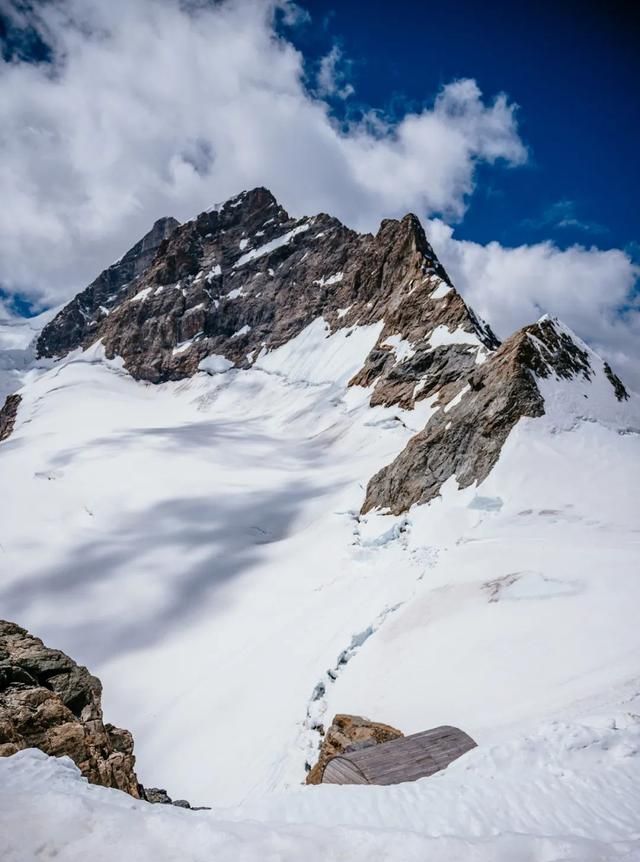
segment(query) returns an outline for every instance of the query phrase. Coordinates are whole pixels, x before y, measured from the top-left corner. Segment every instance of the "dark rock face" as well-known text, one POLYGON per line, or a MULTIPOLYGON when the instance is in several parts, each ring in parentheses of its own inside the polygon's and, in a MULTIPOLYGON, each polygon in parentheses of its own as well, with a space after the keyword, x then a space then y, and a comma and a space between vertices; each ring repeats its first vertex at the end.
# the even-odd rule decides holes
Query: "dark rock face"
POLYGON ((358 716, 343 714, 338 714, 334 718, 323 739, 318 761, 307 774, 306 784, 321 784, 326 763, 333 757, 346 752, 350 752, 389 741, 403 736, 402 732, 388 725, 370 721, 369 719, 358 716))
POLYGON ((12 433, 17 415, 19 405, 22 399, 19 394, 7 395, 3 406, 0 410, 0 442, 8 438, 12 433))
POLYGON ((39 356, 50 357, 61 356, 76 348, 90 343, 96 339, 100 324, 123 299, 121 293, 127 285, 141 277, 150 265, 158 250, 180 223, 171 217, 157 220, 151 230, 120 259, 105 270, 83 291, 79 294, 44 328, 37 342, 37 352, 39 356))
POLYGON ((616 397, 619 401, 628 400, 629 398, 629 394, 621 380, 612 370, 606 361, 604 364, 604 371, 612 386, 613 386, 616 397))
POLYGON ((550 317, 545 317, 515 334, 526 333, 528 337, 523 343, 523 359, 531 370, 540 377, 546 378, 553 374, 559 378, 566 379, 581 376, 588 381, 592 378, 593 373, 587 352, 579 347, 568 334, 563 331, 550 317))
POLYGON ((101 704, 102 687, 99 680, 60 651, 48 648, 37 638, 13 623, 0 620, 0 756, 8 756, 24 748, 35 747, 52 756, 67 755, 74 761, 84 776, 92 783, 120 789, 139 799, 140 790, 134 769, 133 739, 128 731, 103 723, 101 704))
POLYGON ((98 290, 95 286, 113 278, 108 270, 43 330, 39 345, 40 353, 57 355, 102 339, 108 357, 120 356, 134 377, 156 382, 193 375, 202 359, 211 354, 223 355, 240 367, 248 367, 263 348, 272 349, 288 341, 321 315, 333 330, 385 321, 384 331, 356 383, 381 377, 376 400, 387 403, 410 401, 411 377, 420 371, 407 367, 407 380, 396 374, 385 390, 385 381, 396 366, 395 355, 384 339, 398 335, 420 346, 437 326, 466 330, 488 349, 498 345, 494 335, 476 319, 450 284, 415 215, 383 222, 376 236, 356 234, 328 215, 292 220, 267 190, 258 187, 176 228, 158 247, 154 260, 133 278, 118 275, 119 289, 98 290))
POLYGON ((176 807, 184 808, 196 811, 199 810, 210 810, 209 806, 192 806, 188 801, 183 799, 173 800, 169 795, 165 789, 157 788, 147 788, 140 787, 141 796, 145 801, 154 804, 172 805, 176 807))

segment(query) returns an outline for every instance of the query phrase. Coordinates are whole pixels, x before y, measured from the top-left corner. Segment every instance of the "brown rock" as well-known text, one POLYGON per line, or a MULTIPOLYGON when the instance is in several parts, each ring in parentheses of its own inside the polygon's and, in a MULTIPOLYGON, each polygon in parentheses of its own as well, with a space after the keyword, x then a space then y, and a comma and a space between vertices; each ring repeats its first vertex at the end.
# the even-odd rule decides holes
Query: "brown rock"
POLYGON ((593 373, 588 356, 554 320, 544 319, 537 323, 523 328, 506 341, 487 361, 459 379, 457 392, 468 386, 459 403, 448 406, 454 393, 451 389, 442 400, 443 406, 430 420, 423 431, 415 435, 392 463, 378 472, 368 484, 363 513, 375 507, 387 508, 398 515, 415 503, 424 503, 434 498, 448 479, 453 475, 462 489, 485 479, 496 462, 507 437, 520 418, 543 416, 544 401, 536 383, 536 377, 546 378, 551 375, 566 379, 579 376, 589 380, 593 373))
MULTIPOLYGON (((203 358, 214 352, 245 368, 263 348, 272 349, 284 344, 321 315, 333 330, 386 321, 379 342, 354 382, 367 385, 380 377, 374 403, 409 403, 421 373, 419 361, 399 367, 394 354, 382 342, 392 334, 423 345, 434 328, 440 325, 473 333, 489 349, 498 345, 494 335, 476 319, 453 287, 444 299, 430 296, 441 284, 451 285, 415 216, 383 221, 376 235, 356 233, 326 214, 295 220, 288 215, 266 189, 258 188, 240 195, 221 206, 173 229, 157 247, 155 257, 125 283, 108 269, 44 329, 37 346, 41 355, 60 355, 101 338, 108 357, 121 356, 132 376, 155 382, 192 376, 203 358)), ((455 346, 466 364, 472 363, 477 348, 455 346)), ((441 348, 439 363, 444 364, 448 348, 441 348)))
POLYGON ((157 220, 151 230, 120 259, 105 270, 84 290, 62 309, 43 330, 37 342, 38 356, 52 357, 64 355, 74 348, 95 341, 101 323, 123 298, 122 292, 126 286, 144 274, 155 257, 158 250, 180 223, 171 217, 157 220))
POLYGON ((35 747, 52 756, 69 756, 91 783, 120 789, 139 799, 140 790, 134 768, 133 739, 128 731, 103 723, 101 704, 102 687, 99 680, 60 651, 48 648, 37 638, 13 623, 0 620, 0 756, 8 756, 24 748, 35 747))
POLYGON ((339 714, 334 717, 332 724, 326 732, 320 750, 319 759, 307 774, 306 784, 321 784, 326 764, 331 758, 343 753, 353 751, 392 740, 403 736, 402 732, 388 725, 375 722, 359 716, 339 714))
POLYGON ((22 399, 19 394, 7 395, 3 406, 0 410, 0 442, 8 438, 12 432, 14 427, 19 405, 22 399))

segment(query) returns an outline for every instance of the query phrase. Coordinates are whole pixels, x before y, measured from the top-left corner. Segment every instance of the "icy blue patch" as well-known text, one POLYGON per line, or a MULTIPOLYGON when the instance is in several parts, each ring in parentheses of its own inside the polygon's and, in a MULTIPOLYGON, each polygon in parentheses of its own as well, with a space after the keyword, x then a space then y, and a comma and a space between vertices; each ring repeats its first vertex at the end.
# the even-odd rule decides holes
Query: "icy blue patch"
POLYGON ((468 508, 482 511, 500 511, 503 506, 503 500, 499 497, 488 497, 476 495, 470 503, 469 502, 468 508))

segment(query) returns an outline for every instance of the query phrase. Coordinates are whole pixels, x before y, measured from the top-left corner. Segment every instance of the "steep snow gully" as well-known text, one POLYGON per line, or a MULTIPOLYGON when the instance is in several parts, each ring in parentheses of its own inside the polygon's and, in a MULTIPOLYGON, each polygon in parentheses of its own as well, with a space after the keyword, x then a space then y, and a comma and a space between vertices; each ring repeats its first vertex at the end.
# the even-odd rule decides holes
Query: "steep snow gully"
POLYGON ((83 782, 72 764, 29 750, 0 761, 0 856, 14 862, 50 855, 63 860, 130 858, 133 845, 141 862, 175 859, 348 859, 534 862, 640 859, 640 656, 639 400, 590 349, 558 322, 546 318, 500 345, 457 294, 414 217, 384 223, 376 237, 360 237, 326 215, 295 222, 262 190, 254 190, 181 227, 166 219, 152 233, 155 258, 139 243, 48 324, 37 359, 32 330, 12 335, 1 386, 21 396, 10 434, 0 445, 0 545, 0 607, 6 616, 91 669, 104 683, 104 715, 134 734, 138 776, 145 786, 168 787, 172 795, 215 806, 211 812, 185 812, 152 805, 83 782), (394 787, 301 787, 326 723, 338 712, 364 715, 411 733, 444 724, 459 725, 479 746, 431 779, 394 787))

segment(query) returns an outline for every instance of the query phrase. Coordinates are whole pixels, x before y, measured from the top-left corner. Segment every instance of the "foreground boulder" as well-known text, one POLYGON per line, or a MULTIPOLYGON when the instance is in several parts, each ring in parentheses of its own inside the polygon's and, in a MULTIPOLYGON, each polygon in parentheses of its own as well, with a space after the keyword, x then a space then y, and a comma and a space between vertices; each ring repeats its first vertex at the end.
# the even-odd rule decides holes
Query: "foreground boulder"
POLYGON ((134 769, 133 738, 129 731, 104 723, 101 706, 102 687, 99 680, 60 651, 48 648, 41 641, 14 623, 0 620, 0 756, 9 756, 25 748, 37 748, 52 756, 69 756, 89 782, 118 789, 140 799, 141 791, 134 769))
POLYGON ((307 784, 322 784, 323 773, 328 762, 331 758, 341 754, 355 751, 402 737, 402 732, 388 725, 371 721, 365 717, 343 714, 337 714, 325 734, 320 750, 319 759, 309 772, 306 779, 307 784))

